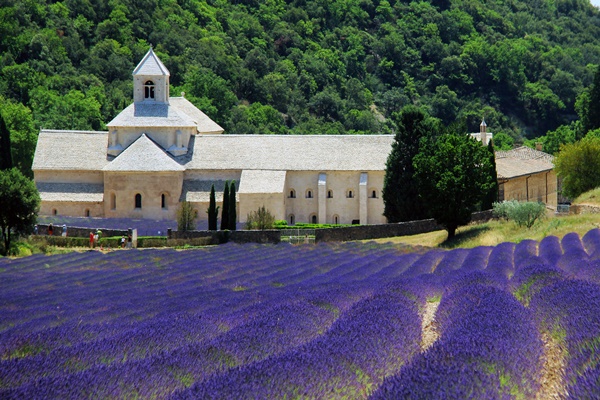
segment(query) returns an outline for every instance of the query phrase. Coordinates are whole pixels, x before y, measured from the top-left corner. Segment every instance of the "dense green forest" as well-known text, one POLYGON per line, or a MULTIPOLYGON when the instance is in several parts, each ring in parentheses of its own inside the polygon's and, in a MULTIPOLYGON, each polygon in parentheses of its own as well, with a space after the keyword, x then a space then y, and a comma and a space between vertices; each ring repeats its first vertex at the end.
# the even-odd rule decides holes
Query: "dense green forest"
POLYGON ((586 0, 444 0, 422 1, 366 0, 65 0, 0 0, 0 106, 12 137, 14 159, 24 171, 29 168, 39 128, 99 130, 132 100, 132 71, 151 45, 171 72, 171 94, 182 93, 231 134, 356 134, 391 133, 394 129, 393 113, 410 104, 418 105, 446 123, 465 117, 469 129, 476 132, 483 116, 491 132, 505 134, 517 143, 566 127, 578 118, 578 101, 590 90, 600 58, 600 12, 586 0))

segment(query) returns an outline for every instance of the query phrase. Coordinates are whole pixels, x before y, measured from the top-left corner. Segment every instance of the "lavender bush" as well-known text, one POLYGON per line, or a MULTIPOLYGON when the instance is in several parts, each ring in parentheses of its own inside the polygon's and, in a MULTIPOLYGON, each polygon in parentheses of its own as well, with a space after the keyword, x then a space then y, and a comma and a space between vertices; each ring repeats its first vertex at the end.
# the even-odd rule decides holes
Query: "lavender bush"
POLYGON ((225 245, 182 251, 159 249, 74 253, 50 256, 38 255, 17 259, 0 258, 0 399, 45 398, 75 399, 96 398, 360 398, 534 398, 540 394, 547 340, 564 349, 564 368, 555 372, 563 378, 564 392, 575 398, 598 398, 600 359, 596 351, 600 334, 600 230, 594 230, 584 236, 547 237, 539 243, 532 241, 471 249, 415 251, 389 244, 353 243, 306 245, 225 245))

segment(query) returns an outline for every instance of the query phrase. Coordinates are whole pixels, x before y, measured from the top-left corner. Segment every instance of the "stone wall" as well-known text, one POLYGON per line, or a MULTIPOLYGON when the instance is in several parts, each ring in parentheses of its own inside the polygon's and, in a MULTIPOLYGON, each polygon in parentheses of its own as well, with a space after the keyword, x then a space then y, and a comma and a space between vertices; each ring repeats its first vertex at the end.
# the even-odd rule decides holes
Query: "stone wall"
MULTIPOLYGON (((67 237, 74 237, 89 238, 89 232, 96 232, 96 229, 90 228, 75 227, 67 226, 67 237)), ((123 230, 111 229, 106 229, 100 228, 102 233, 102 237, 127 236, 128 232, 127 229, 123 230)), ((37 235, 48 235, 48 225, 42 224, 37 224, 37 235)), ((53 236, 62 236, 63 229, 62 225, 53 225, 53 236)))
POLYGON ((240 243, 260 243, 264 244, 269 243, 279 243, 281 240, 281 231, 277 230, 266 230, 262 231, 258 230, 248 231, 195 231, 181 232, 168 230, 168 239, 175 239, 211 238, 210 244, 215 245, 229 242, 240 243))
MULTIPOLYGON (((347 227, 320 229, 315 229, 315 242, 329 242, 342 241, 363 240, 412 235, 430 232, 445 229, 439 225, 432 219, 424 220, 396 223, 376 225, 363 225, 347 227)), ((492 210, 480 212, 472 214, 472 222, 482 222, 492 219, 492 210)))

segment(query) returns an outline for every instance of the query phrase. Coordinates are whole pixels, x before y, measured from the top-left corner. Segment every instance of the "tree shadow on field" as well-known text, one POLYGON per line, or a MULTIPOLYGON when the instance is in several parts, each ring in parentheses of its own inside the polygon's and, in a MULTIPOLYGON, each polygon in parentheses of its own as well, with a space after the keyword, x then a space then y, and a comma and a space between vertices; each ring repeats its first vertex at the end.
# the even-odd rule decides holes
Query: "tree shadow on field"
POLYGON ((459 247, 464 243, 476 238, 481 235, 490 230, 489 226, 472 226, 474 227, 469 227, 465 230, 457 233, 453 238, 447 239, 441 243, 438 247, 451 249, 454 248, 459 247))

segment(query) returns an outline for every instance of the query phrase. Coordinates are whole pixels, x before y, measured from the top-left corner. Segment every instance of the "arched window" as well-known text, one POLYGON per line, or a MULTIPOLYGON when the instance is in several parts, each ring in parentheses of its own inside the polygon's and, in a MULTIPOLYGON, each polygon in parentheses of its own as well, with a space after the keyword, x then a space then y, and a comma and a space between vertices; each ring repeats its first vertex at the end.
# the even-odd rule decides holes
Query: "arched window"
POLYGON ((290 226, 291 225, 295 225, 295 218, 294 214, 290 214, 288 218, 290 226))
POLYGON ((90 211, 89 209, 85 209, 84 215, 86 216, 84 217, 90 217, 90 211))
POLYGON ((333 215, 332 220, 334 225, 335 224, 339 224, 339 216, 337 215, 333 215))
POLYGON ((312 224, 316 224, 317 222, 317 216, 313 214, 311 217, 311 222, 312 224))
POLYGON ((371 194, 371 198, 377 198, 377 192, 376 190, 372 190, 371 194))
POLYGON ((333 198, 333 192, 332 190, 328 190, 327 194, 327 198, 333 198))
POLYGON ((144 87, 145 93, 144 91, 145 97, 144 95, 145 99, 154 99, 155 97, 155 86, 153 81, 149 80, 145 82, 144 87))
POLYGON ((116 208, 116 195, 115 193, 111 193, 110 199, 110 206, 112 210, 115 210, 116 208))
POLYGON ((296 198, 296 193, 294 189, 291 189, 289 193, 289 198, 296 198))
POLYGON ((135 208, 137 209, 141 209, 142 207, 142 197, 139 193, 135 195, 135 208))
POLYGON ((353 192, 352 190, 348 190, 347 193, 347 198, 353 198, 354 196, 353 197, 353 192))
POLYGON ((313 198, 313 193, 311 189, 308 189, 306 192, 306 198, 313 198))
POLYGON ((52 209, 52 214, 54 215, 58 215, 57 210, 58 209, 52 209))
POLYGON ((167 209, 167 201, 166 194, 162 193, 164 194, 161 194, 161 208, 163 209, 167 209))

